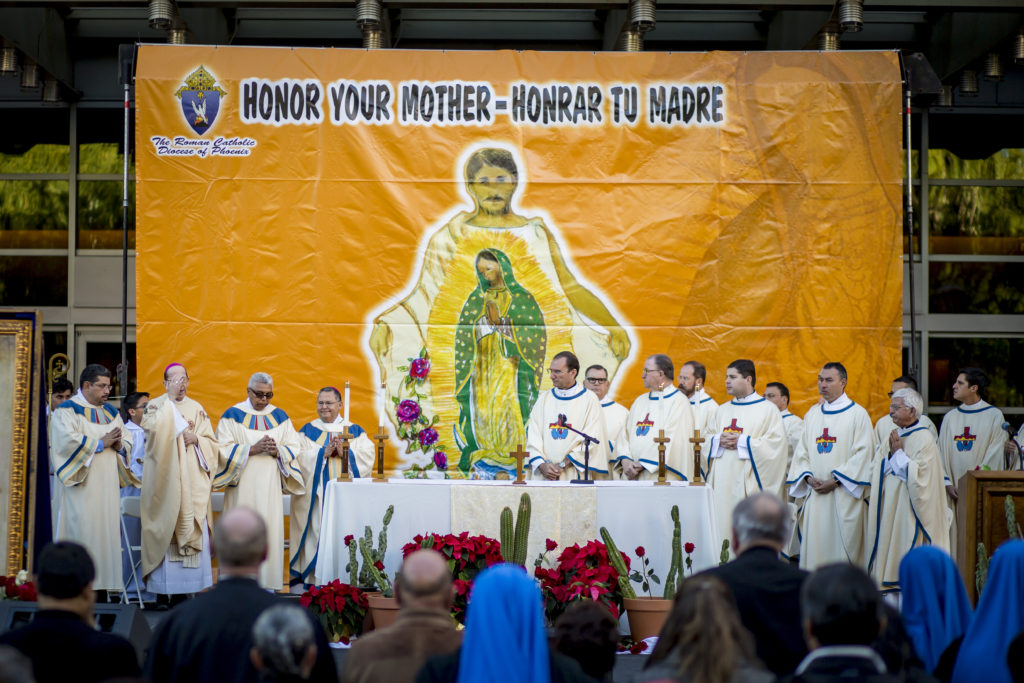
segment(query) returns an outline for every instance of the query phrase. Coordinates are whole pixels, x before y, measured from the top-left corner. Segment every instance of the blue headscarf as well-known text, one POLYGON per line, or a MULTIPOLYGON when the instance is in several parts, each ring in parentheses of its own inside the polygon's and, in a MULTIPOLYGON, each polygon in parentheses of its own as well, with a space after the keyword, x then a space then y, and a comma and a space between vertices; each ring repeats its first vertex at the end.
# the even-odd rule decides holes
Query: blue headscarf
POLYGON ((909 551, 903 558, 899 567, 899 580, 902 591, 902 615, 905 627, 927 671, 933 672, 943 651, 955 640, 964 635, 970 622, 971 609, 961 577, 955 564, 946 552, 931 546, 919 546, 909 551))
POLYGON ((1011 683, 1012 679, 1007 664, 1007 650, 1012 640, 1024 627, 1024 540, 1011 540, 1000 546, 994 554, 990 564, 988 578, 972 621, 961 646, 953 674, 953 683, 968 683, 976 681, 987 683, 1011 683))
POLYGON ((479 574, 474 583, 470 597, 467 622, 460 657, 458 683, 550 683, 550 658, 544 623, 541 594, 534 580, 518 565, 503 564, 491 567, 479 574))

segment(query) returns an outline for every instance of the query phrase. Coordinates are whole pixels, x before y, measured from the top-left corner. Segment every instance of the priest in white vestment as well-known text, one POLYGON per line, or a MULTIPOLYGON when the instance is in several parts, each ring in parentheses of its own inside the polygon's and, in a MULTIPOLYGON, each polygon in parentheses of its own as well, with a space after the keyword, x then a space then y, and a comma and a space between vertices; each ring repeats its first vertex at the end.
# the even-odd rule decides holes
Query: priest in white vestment
POLYGON ((988 383, 987 375, 979 368, 965 368, 959 372, 956 380, 952 387, 953 398, 961 403, 958 407, 946 413, 941 424, 938 443, 943 468, 944 482, 947 493, 947 504, 952 512, 950 532, 950 551, 955 557, 957 536, 956 504, 959 497, 959 479, 968 471, 987 466, 992 470, 1003 470, 1005 466, 1004 453, 1006 434, 1002 427, 1005 418, 1000 410, 982 399, 988 383))
MULTIPOLYGON (((786 472, 788 473, 792 464, 793 454, 802 434, 803 420, 789 410, 790 394, 787 386, 779 382, 770 382, 765 386, 764 398, 777 406, 785 429, 787 441, 787 459, 786 472)), ((804 499, 795 499, 790 495, 785 498, 794 516, 794 531, 791 535, 788 545, 784 549, 782 553, 785 558, 791 560, 799 558, 800 546, 799 515, 804 499)))
POLYGON ((631 406, 626 425, 626 458, 621 464, 623 475, 630 480, 657 480, 659 473, 659 444, 654 440, 662 435, 670 440, 665 446, 665 479, 689 481, 693 479, 693 446, 694 418, 689 399, 674 384, 674 368, 671 360, 666 354, 655 354, 646 359, 643 370, 643 383, 648 392, 638 397, 631 406))
MULTIPOLYGON (((70 399, 75 392, 74 386, 66 377, 61 377, 54 381, 51 387, 50 403, 46 407, 47 429, 47 447, 49 452, 52 439, 49 429, 53 411, 62 403, 70 399)), ((62 490, 58 485, 58 481, 51 456, 48 460, 51 505, 51 532, 56 539, 56 526, 60 510, 60 494, 62 490)))
POLYGON ((305 489, 304 493, 292 495, 289 522, 290 559, 289 566, 290 584, 317 584, 313 573, 316 564, 323 503, 327 483, 341 477, 343 444, 340 436, 347 426, 350 437, 348 458, 351 477, 372 476, 376 453, 375 445, 360 426, 342 417, 343 406, 341 393, 335 387, 324 387, 317 395, 317 418, 299 429, 300 451, 297 461, 302 472, 305 489))
POLYGON ((585 370, 584 386, 595 393, 601 403, 605 432, 608 442, 609 455, 611 468, 608 478, 622 479, 621 462, 627 457, 623 454, 626 440, 625 426, 629 411, 626 407, 607 397, 610 386, 607 369, 600 365, 592 365, 585 370))
POLYGON ((55 540, 75 541, 86 547, 95 564, 96 574, 93 586, 96 590, 123 590, 120 531, 119 487, 138 481, 131 478, 126 456, 132 449, 131 438, 117 409, 106 402, 111 390, 111 373, 102 366, 91 363, 81 372, 79 392, 53 410, 50 426, 50 454, 60 488, 61 506, 56 525, 55 540))
POLYGON ((583 438, 566 427, 571 427, 597 440, 589 446, 589 478, 594 479, 607 479, 610 467, 609 454, 602 411, 597 395, 575 382, 579 371, 579 361, 573 353, 564 351, 554 356, 549 367, 549 372, 553 385, 552 389, 541 393, 532 409, 527 429, 527 456, 535 479, 558 480, 583 479, 585 467, 585 450, 583 438), (565 424, 561 424, 561 416, 565 416, 565 424))
POLYGON ((896 425, 887 440, 878 446, 873 467, 868 533, 870 548, 869 571, 883 592, 899 591, 899 565, 904 555, 917 545, 930 544, 949 552, 948 534, 949 514, 945 504, 942 469, 937 445, 931 432, 917 420, 924 406, 921 396, 914 389, 904 388, 893 393, 889 414, 896 425))
POLYGON ((706 480, 713 490, 719 536, 723 539, 731 539, 731 514, 736 504, 753 493, 765 491, 781 497, 786 471, 786 436, 778 409, 754 391, 756 377, 754 363, 748 360, 737 360, 728 366, 726 374, 726 390, 734 399, 717 408, 715 431, 702 458, 706 480))
POLYGON ((695 428, 700 431, 703 437, 708 438, 715 430, 715 422, 718 403, 705 391, 706 373, 706 367, 700 362, 691 360, 683 364, 680 371, 678 387, 689 400, 693 411, 695 428))
POLYGON ((216 434, 221 453, 220 468, 213 481, 214 489, 225 487, 224 510, 246 505, 261 515, 267 524, 269 546, 267 558, 260 568, 259 583, 264 588, 279 590, 283 587, 284 565, 284 529, 282 493, 301 494, 305 491, 302 471, 297 461, 302 445, 287 413, 272 405, 273 381, 270 375, 258 371, 250 378, 247 390, 248 399, 226 410, 218 424, 216 434))
POLYGON ((847 372, 841 363, 827 363, 819 373, 818 388, 823 401, 810 409, 805 416, 802 437, 797 446, 787 480, 790 495, 802 501, 799 525, 801 541, 799 567, 811 571, 826 564, 844 562, 866 566, 864 541, 867 512, 863 501, 867 496, 875 445, 873 428, 867 411, 846 396, 847 372))
MULTIPOLYGON (((888 412, 875 423, 875 442, 879 445, 887 443, 891 433, 896 426, 888 412)), ((902 376, 893 380, 889 394, 890 398, 900 389, 908 388, 918 391, 917 381, 911 376, 902 376)), ((934 438, 938 441, 938 431, 931 419, 927 415, 923 414, 918 417, 921 426, 929 430, 934 438)))
POLYGON ((212 515, 211 495, 213 475, 220 463, 221 450, 208 414, 200 403, 187 396, 190 381, 186 368, 178 363, 171 363, 164 370, 165 393, 148 403, 142 422, 146 435, 146 450, 141 505, 143 527, 142 546, 142 574, 146 577, 147 591, 166 595, 196 594, 212 584, 210 530, 212 515))

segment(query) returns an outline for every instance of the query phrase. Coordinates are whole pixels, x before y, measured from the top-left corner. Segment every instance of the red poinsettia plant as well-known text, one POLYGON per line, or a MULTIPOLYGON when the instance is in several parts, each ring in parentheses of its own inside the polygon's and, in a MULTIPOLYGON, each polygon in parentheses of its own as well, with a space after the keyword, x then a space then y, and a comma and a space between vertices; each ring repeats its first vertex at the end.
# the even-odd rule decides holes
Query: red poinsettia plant
POLYGON ((0 576, 0 599, 15 600, 30 602, 35 602, 37 599, 37 593, 33 582, 28 581, 27 572, 23 569, 15 576, 0 576))
MULTIPOLYGON (((622 593, 618 583, 619 573, 612 565, 605 544, 595 539, 582 546, 575 544, 563 549, 553 568, 545 568, 538 563, 535 567, 535 577, 540 581, 545 603, 545 614, 552 623, 573 603, 579 600, 587 599, 603 603, 617 619, 623 610, 622 593)), ((629 556, 619 551, 628 570, 630 563, 629 556)))
POLYGON ((368 607, 367 597, 363 590, 337 580, 324 585, 311 587, 300 596, 300 605, 310 611, 320 622, 331 641, 348 644, 351 638, 361 634, 368 607))
POLYGON ((403 558, 413 552, 422 548, 432 548, 445 555, 452 577, 455 593, 452 610, 453 617, 460 623, 465 623, 467 605, 471 586, 477 575, 484 569, 504 561, 500 551, 500 542, 496 539, 485 536, 470 536, 468 532, 463 532, 457 535, 449 533, 444 535, 435 533, 415 536, 411 542, 402 547, 403 558))

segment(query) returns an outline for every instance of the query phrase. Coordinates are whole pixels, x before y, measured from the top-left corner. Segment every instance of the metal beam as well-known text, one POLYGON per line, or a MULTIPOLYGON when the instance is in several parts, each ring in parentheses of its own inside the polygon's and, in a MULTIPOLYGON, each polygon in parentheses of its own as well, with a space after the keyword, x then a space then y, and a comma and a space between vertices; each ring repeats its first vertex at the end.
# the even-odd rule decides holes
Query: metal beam
POLYGON ((955 11, 944 14, 935 23, 929 44, 925 53, 940 79, 945 79, 969 65, 997 45, 1015 34, 1024 22, 1024 13, 980 12, 955 11))
POLYGON ((68 41, 63 16, 54 8, 4 7, 0 9, 0 26, 4 37, 14 43, 19 50, 31 58, 46 72, 68 88, 74 90, 73 68, 68 51, 68 41))

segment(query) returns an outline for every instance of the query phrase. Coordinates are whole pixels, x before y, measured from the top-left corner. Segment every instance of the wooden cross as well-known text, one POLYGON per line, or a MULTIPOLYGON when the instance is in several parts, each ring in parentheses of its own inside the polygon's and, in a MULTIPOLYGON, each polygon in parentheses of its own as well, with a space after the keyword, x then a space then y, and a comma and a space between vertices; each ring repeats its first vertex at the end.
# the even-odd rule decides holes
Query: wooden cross
POLYGON ((666 457, 666 445, 672 440, 665 436, 664 430, 659 430, 659 436, 654 438, 653 441, 658 444, 658 456, 659 460, 658 471, 658 478, 655 485, 668 485, 666 478, 665 455, 666 457))
POLYGON ((341 441, 340 456, 342 460, 342 466, 341 473, 338 478, 338 481, 351 482, 353 479, 349 470, 349 449, 350 451, 349 441, 352 436, 346 425, 337 438, 341 441))
POLYGON ((701 486, 705 485, 701 475, 701 445, 706 440, 700 435, 700 431, 695 429, 693 437, 688 440, 694 445, 694 464, 693 479, 690 485, 701 486))
POLYGON ((374 482, 386 482, 387 480, 384 475, 384 448, 385 442, 388 438, 388 434, 385 430, 383 425, 380 425, 377 433, 372 438, 377 442, 376 451, 376 473, 373 479, 374 482))
POLYGON ((526 481, 524 480, 523 463, 524 459, 528 454, 523 448, 522 444, 520 443, 515 451, 510 452, 510 454, 516 461, 516 478, 513 484, 516 485, 525 485, 526 481))

